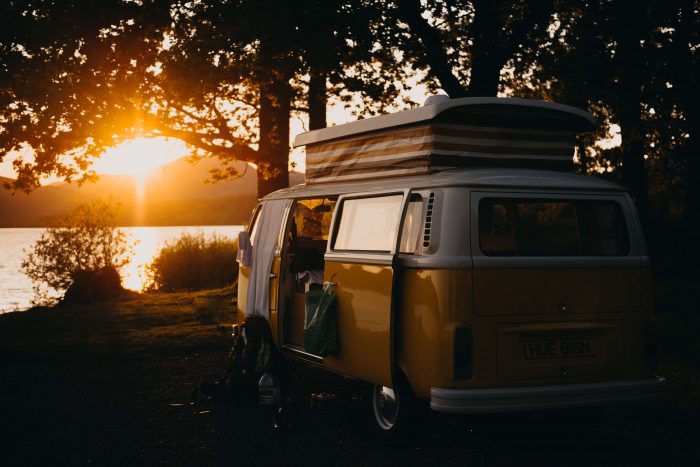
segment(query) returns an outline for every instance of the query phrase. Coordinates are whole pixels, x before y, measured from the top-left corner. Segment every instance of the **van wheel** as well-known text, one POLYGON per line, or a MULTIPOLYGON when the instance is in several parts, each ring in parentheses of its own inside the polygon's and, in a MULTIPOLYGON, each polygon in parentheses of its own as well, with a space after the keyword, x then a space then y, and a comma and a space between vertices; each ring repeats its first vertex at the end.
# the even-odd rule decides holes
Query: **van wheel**
POLYGON ((373 385, 371 391, 371 417, 374 430, 380 437, 390 444, 397 446, 404 446, 412 440, 416 432, 418 419, 417 401, 410 387, 404 378, 399 378, 394 388, 378 385, 373 385))

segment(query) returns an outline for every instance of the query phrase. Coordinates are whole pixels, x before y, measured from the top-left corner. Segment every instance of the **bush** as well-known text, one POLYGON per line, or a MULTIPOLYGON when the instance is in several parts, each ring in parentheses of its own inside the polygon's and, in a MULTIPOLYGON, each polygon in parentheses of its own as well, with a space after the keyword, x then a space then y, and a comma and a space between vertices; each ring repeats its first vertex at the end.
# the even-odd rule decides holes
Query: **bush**
POLYGON ((118 271, 112 266, 108 266, 94 271, 83 271, 76 273, 73 281, 66 291, 62 300, 62 304, 69 304, 88 303, 105 300, 115 300, 125 294, 125 291, 121 285, 121 278, 118 271))
POLYGON ((152 291, 162 291, 166 292, 218 288, 230 285, 236 281, 238 273, 238 265, 236 261, 237 241, 216 236, 206 239, 202 232, 196 235, 184 234, 173 243, 167 243, 153 260, 146 268, 148 277, 146 289, 152 291))
POLYGON ((49 296, 45 287, 61 292, 74 288, 71 296, 82 297, 82 301, 94 301, 113 298, 122 291, 121 280, 118 275, 118 270, 129 261, 133 245, 129 241, 125 232, 116 227, 117 207, 109 201, 97 200, 78 205, 65 216, 49 226, 22 261, 22 271, 30 277, 35 284, 35 304, 40 303, 49 296), (91 290, 85 291, 83 285, 91 290), (106 281, 104 277, 112 277, 106 281))

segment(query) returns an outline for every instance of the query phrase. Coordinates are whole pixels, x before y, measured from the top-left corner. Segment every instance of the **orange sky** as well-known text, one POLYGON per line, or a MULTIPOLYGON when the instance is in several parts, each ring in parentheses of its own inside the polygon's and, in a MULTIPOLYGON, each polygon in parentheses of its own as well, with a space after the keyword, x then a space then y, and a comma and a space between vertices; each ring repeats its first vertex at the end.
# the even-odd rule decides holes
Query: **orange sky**
MULTIPOLYGON (((161 165, 169 163, 188 154, 186 147, 180 140, 168 140, 164 138, 138 138, 123 143, 117 147, 108 150, 98 159, 94 163, 92 168, 98 173, 117 175, 143 175, 147 172, 161 165)), ((329 106, 327 117, 329 127, 355 120, 341 104, 329 106)), ((0 164, 0 176, 14 178, 15 174, 11 163, 20 153, 26 160, 30 155, 29 150, 18 153, 10 153, 0 164)), ((307 130, 307 123, 297 116, 290 119, 290 147, 296 135, 307 130)), ((305 171, 305 160, 303 148, 295 148, 290 155, 290 162, 294 162, 296 171, 305 171)), ((423 103, 428 94, 423 86, 417 84, 411 87, 410 97, 414 102, 423 103)), ((49 183, 58 181, 54 176, 44 182, 49 183)))

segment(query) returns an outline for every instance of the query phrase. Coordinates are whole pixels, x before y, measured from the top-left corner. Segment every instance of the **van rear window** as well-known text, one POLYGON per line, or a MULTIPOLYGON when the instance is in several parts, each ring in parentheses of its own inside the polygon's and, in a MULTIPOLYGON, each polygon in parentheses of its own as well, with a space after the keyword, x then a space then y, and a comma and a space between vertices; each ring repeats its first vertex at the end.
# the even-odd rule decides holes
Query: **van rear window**
POLYGON ((489 256, 623 256, 629 253, 630 247, 628 234, 622 209, 617 202, 602 200, 558 200, 503 198, 483 198, 479 204, 479 242, 482 253, 489 256))

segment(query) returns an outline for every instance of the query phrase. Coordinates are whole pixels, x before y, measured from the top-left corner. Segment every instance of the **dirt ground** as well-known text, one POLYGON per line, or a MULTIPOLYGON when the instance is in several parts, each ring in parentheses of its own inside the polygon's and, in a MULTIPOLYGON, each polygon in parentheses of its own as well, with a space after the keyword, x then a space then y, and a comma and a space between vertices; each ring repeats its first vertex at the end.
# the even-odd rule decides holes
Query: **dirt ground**
POLYGON ((669 396, 649 405, 608 409, 510 416, 449 416, 427 412, 421 436, 407 448, 398 449, 385 446, 371 435, 365 414, 364 385, 303 366, 297 370, 294 386, 297 410, 295 427, 276 431, 256 406, 220 397, 192 397, 198 382, 218 379, 227 358, 232 291, 147 297, 90 309, 43 310, 0 316, 0 466, 51 465, 184 465, 632 465, 700 465, 700 362, 697 351, 698 318, 692 288, 686 283, 661 283, 657 303, 663 345, 661 372, 669 381, 669 396), (333 393, 340 402, 322 407, 311 407, 312 393, 333 393))
POLYGON ((240 405, 228 400, 211 399, 190 404, 190 392, 195 381, 219 369, 224 353, 180 355, 134 362, 95 362, 78 365, 35 365, 31 371, 8 368, 14 380, 3 383, 3 465, 314 465, 699 465, 698 412, 676 405, 669 399, 643 407, 596 412, 498 417, 449 417, 429 413, 424 434, 408 449, 387 448, 370 435, 361 404, 346 397, 344 404, 329 408, 311 408, 309 382, 315 381, 314 389, 338 393, 341 381, 306 370, 298 374, 296 392, 298 404, 297 427, 283 431, 274 430, 255 406, 240 405))

